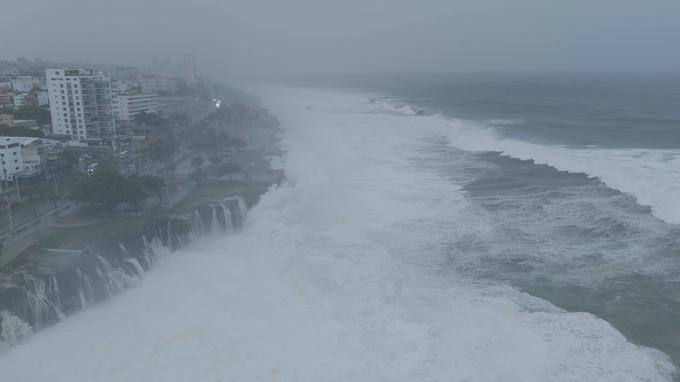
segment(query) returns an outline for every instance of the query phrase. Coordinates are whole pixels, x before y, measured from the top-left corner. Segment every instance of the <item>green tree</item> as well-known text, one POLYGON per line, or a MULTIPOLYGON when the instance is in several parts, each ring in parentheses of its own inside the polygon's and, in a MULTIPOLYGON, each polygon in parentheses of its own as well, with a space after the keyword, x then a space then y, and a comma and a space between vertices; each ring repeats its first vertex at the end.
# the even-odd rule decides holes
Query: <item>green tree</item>
POLYGON ((189 175, 189 179, 196 182, 196 183, 200 184, 204 181, 206 176, 203 170, 199 168, 193 172, 189 175))
POLYGON ((203 157, 199 156, 197 156, 191 159, 191 166, 197 169, 200 169, 202 166, 204 162, 204 161, 203 157))
POLYGON ((165 187, 165 182, 162 178, 155 176, 145 175, 147 176, 141 176, 140 179, 145 191, 150 194, 155 195, 158 199, 162 203, 163 191, 165 187))
POLYGON ((153 160, 160 161, 167 161, 172 159, 175 149, 170 145, 164 141, 157 141, 149 144, 149 155, 153 160))
POLYGON ((113 215, 113 211, 118 205, 122 203, 125 197, 122 191, 121 185, 126 180, 123 176, 111 171, 98 170, 91 176, 85 178, 73 192, 68 196, 74 201, 95 206, 96 208, 107 212, 110 217, 113 215))
POLYGON ((61 161, 66 169, 71 170, 75 169, 79 162, 80 155, 77 151, 73 150, 65 150, 58 154, 58 160, 61 161))
POLYGON ((171 123, 175 125, 185 125, 189 124, 190 120, 190 119, 186 114, 178 112, 171 112, 168 118, 171 123))
POLYGON ((4 125, 0 125, 0 136, 4 136, 27 137, 40 137, 44 136, 43 132, 39 130, 21 127, 17 127, 4 125))
POLYGON ((217 166, 221 164, 223 160, 223 158, 217 155, 214 155, 210 157, 209 160, 213 165, 217 166))
POLYGON ((127 203, 134 207, 139 209, 141 201, 148 196, 141 180, 137 177, 125 177, 109 169, 98 169, 93 175, 85 177, 81 182, 69 196, 73 200, 77 202, 91 205, 102 211, 105 211, 109 217, 113 217, 113 210, 123 203, 127 203))
POLYGON ((135 209, 139 211, 141 210, 141 202, 149 195, 146 190, 145 184, 141 178, 137 176, 127 176, 119 186, 119 188, 121 195, 121 203, 127 203, 135 209))
POLYGON ((158 127, 163 126, 168 124, 168 120, 156 113, 148 113, 143 111, 135 116, 135 122, 138 124, 145 124, 150 127, 158 127))
POLYGON ((232 138, 227 141, 227 145, 228 147, 243 148, 247 146, 247 144, 243 139, 239 138, 232 138))
POLYGON ((174 162, 170 162, 165 166, 165 170, 171 175, 169 176, 173 176, 177 168, 177 164, 174 162))
POLYGON ((49 110, 37 106, 29 105, 25 105, 16 110, 14 114, 15 119, 34 120, 40 125, 49 124, 51 121, 51 115, 49 110))
POLYGON ((241 167, 236 163, 229 162, 222 165, 217 169, 217 173, 218 177, 229 175, 230 179, 233 180, 235 175, 241 172, 241 167))

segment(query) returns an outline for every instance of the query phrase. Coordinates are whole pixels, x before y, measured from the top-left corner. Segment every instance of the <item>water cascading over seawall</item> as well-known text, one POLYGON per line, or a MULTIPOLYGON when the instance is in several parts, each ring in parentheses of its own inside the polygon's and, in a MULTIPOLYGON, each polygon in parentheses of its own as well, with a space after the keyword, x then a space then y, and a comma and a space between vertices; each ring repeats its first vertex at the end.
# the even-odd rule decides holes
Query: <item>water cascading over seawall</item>
POLYGON ((146 231, 124 242, 107 242, 80 250, 48 250, 13 263, 0 270, 0 352, 20 342, 36 331, 56 323, 74 313, 113 296, 140 281, 146 272, 150 271, 160 258, 205 234, 228 233, 242 228, 247 210, 245 201, 240 197, 232 197, 223 200, 203 203, 197 206, 186 216, 161 219, 146 231))

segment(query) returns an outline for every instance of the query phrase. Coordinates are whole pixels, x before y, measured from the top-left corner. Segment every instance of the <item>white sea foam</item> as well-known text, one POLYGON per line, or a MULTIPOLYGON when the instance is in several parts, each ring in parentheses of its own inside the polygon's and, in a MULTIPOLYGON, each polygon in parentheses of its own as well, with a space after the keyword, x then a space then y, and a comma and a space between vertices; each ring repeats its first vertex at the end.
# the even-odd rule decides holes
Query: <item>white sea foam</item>
POLYGON ((376 94, 373 96, 362 96, 355 100, 362 108, 366 102, 372 106, 369 108, 364 108, 364 111, 369 110, 376 110, 388 113, 410 116, 418 115, 420 110, 410 105, 395 100, 385 99, 382 95, 376 94))
POLYGON ((284 159, 280 156, 271 156, 269 159, 270 165, 270 169, 275 170, 283 170, 285 167, 284 163, 284 159))
POLYGON ((442 134, 437 126, 433 129, 421 118, 390 114, 367 113, 366 103, 357 106, 355 96, 307 91, 279 90, 265 99, 284 123, 287 184, 269 191, 249 214, 247 224, 240 234, 195 243, 148 274, 139 287, 63 322, 0 357, 1 380, 16 381, 430 381, 633 381, 668 380, 673 369, 667 358, 659 352, 633 345, 605 322, 588 314, 563 312, 546 303, 505 287, 479 284, 446 271, 440 247, 449 237, 479 230, 456 216, 467 204, 455 185, 411 161, 428 139, 442 134))
MULTIPOLYGON (((512 124, 522 122, 513 120, 497 120, 487 121, 488 125, 474 122, 454 119, 440 115, 423 117, 423 124, 438 126, 444 130, 448 129, 451 145, 462 150, 475 151, 495 151, 507 156, 524 160, 532 160, 536 163, 548 165, 562 171, 585 174, 592 177, 597 177, 610 187, 633 195, 639 204, 651 207, 653 214, 666 222, 680 224, 680 203, 678 199, 680 192, 680 149, 607 149, 595 147, 579 148, 555 145, 536 144, 502 137, 490 126, 502 124, 512 124)), ((379 105, 380 109, 386 110, 386 106, 379 105)))
POLYGON ((500 138, 493 129, 462 121, 446 120, 451 127, 450 141, 453 146, 466 150, 485 151, 497 151, 508 156, 551 166, 559 170, 577 173, 583 173, 601 180, 610 187, 633 195, 641 205, 649 206, 657 217, 671 223, 680 224, 680 204, 677 199, 680 194, 680 149, 606 149, 594 147, 582 148, 536 144, 517 140, 500 138))

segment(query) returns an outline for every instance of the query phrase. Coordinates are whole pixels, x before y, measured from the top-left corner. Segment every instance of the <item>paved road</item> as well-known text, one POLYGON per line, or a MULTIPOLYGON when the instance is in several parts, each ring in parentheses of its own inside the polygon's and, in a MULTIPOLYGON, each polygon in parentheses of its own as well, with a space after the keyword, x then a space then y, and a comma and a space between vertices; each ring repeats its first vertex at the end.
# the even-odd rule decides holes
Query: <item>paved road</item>
POLYGON ((71 214, 77 210, 77 204, 70 202, 62 204, 56 209, 43 214, 36 219, 16 225, 14 230, 0 234, 0 237, 3 241, 3 248, 0 257, 0 267, 2 267, 11 261, 49 232, 52 225, 61 217, 71 214))
MULTIPOLYGON (((61 201, 56 209, 52 208, 43 213, 36 218, 33 213, 26 213, 22 221, 15 224, 13 231, 8 229, 0 232, 0 240, 3 240, 3 247, 0 256, 0 268, 7 264, 50 232, 55 227, 77 226, 77 224, 64 224, 57 222, 62 218, 74 213, 78 210, 78 204, 71 202, 61 201)), ((185 197, 195 186, 195 182, 188 182, 183 179, 168 180, 173 183, 173 191, 166 194, 166 199, 163 208, 169 208, 173 206, 185 197)), ((102 221, 90 221, 86 224, 97 224, 102 221)))
MULTIPOLYGON (((13 203, 11 208, 13 225, 17 227, 25 223, 35 220, 36 218, 63 206, 70 202, 67 200, 58 200, 55 207, 55 201, 49 200, 36 200, 32 202, 25 201, 21 206, 13 203)), ((0 199, 0 237, 10 231, 10 226, 7 202, 0 199)))

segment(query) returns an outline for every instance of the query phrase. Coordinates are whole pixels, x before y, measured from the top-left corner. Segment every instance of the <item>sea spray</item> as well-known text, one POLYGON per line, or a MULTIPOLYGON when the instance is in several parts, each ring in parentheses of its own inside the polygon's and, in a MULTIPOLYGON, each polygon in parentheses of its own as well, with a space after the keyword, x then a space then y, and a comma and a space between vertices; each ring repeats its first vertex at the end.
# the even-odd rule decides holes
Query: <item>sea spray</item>
POLYGON ((233 230, 232 219, 233 212, 226 210, 223 203, 216 203, 205 209, 196 208, 187 219, 171 218, 154 228, 150 241, 145 234, 128 243, 118 242, 115 248, 105 245, 81 251, 59 250, 41 256, 36 256, 17 268, 5 267, 0 274, 0 350, 7 349, 29 336, 35 331, 62 320, 77 311, 84 310, 94 303, 111 297, 138 283, 169 251, 179 248, 188 242, 190 236, 196 237, 211 231, 216 232, 233 230), (201 211, 209 212, 210 229, 206 230, 205 217, 201 211), (55 259, 60 256, 64 256, 63 265, 55 259), (42 264, 47 260, 51 261, 47 264, 42 264))

